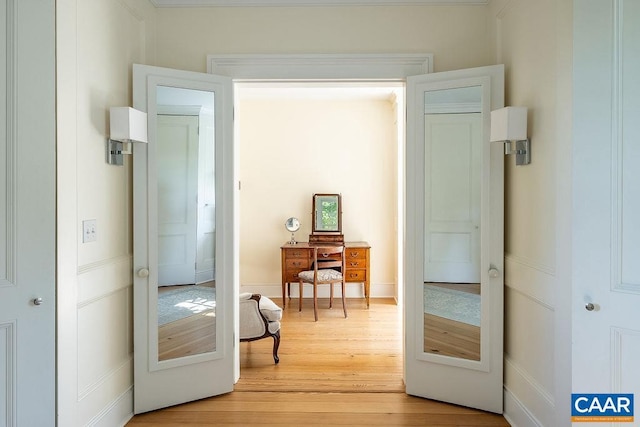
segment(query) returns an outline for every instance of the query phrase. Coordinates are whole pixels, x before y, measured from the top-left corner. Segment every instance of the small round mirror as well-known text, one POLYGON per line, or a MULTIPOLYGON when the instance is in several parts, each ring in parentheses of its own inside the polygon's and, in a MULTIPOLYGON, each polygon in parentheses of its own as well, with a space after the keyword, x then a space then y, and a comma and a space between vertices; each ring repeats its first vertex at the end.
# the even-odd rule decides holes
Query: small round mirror
POLYGON ((296 244, 295 238, 294 237, 294 233, 299 230, 300 226, 300 223, 298 219, 294 217, 291 217, 286 220, 285 225, 286 229, 290 232, 291 232, 291 239, 288 244, 296 244))

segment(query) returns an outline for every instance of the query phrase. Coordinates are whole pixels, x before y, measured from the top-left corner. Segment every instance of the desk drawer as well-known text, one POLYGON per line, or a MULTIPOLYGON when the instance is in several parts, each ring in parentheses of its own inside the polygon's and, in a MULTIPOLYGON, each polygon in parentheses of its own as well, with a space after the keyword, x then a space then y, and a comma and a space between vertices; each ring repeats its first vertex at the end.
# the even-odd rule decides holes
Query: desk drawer
POLYGON ((286 252, 286 257, 287 259, 294 258, 309 258, 310 254, 309 255, 309 250, 303 249, 287 249, 286 252))
POLYGON ((365 248, 348 248, 347 247, 345 256, 346 254, 347 265, 349 265, 349 262, 353 260, 362 260, 362 261, 366 260, 367 256, 367 249, 365 248))
POLYGON ((287 258, 286 261, 286 268, 287 272, 291 270, 294 270, 301 271, 309 269, 310 263, 308 258, 287 258))
POLYGON ((365 269, 366 267, 366 259, 347 259, 346 262, 346 266, 348 270, 351 269, 365 269))
POLYGON ((346 281, 349 282, 365 282, 366 278, 366 271, 367 270, 363 269, 354 270, 347 268, 346 277, 346 281))
POLYGON ((285 273, 285 278, 284 282, 287 283, 295 283, 299 281, 298 273, 304 270, 287 270, 285 273))

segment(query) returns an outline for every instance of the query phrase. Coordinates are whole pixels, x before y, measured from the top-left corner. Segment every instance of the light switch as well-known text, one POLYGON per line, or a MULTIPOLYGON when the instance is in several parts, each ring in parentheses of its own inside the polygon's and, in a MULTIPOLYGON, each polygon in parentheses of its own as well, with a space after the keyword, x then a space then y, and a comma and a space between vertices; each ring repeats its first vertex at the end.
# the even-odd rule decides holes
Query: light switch
POLYGON ((83 243, 92 242, 97 241, 97 220, 93 219, 94 220, 83 220, 83 243))

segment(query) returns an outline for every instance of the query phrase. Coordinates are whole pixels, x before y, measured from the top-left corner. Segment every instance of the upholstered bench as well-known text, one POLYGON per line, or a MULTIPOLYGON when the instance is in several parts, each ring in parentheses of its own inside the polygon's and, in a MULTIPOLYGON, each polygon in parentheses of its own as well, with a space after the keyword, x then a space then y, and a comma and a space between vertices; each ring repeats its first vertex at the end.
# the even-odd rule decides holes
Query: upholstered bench
POLYGON ((240 341, 247 342, 269 337, 274 338, 273 351, 273 357, 276 364, 280 361, 277 354, 280 342, 280 328, 282 316, 282 309, 267 297, 262 296, 258 294, 246 293, 240 294, 240 312, 239 316, 240 330, 240 341))

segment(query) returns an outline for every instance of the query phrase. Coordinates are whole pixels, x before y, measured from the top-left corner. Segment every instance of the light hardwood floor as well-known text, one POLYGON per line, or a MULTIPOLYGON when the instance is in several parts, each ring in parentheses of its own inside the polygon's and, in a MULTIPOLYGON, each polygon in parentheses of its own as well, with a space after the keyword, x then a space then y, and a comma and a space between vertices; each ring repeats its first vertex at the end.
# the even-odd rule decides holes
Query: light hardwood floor
POLYGON ((348 299, 348 318, 344 319, 340 300, 335 301, 333 309, 328 309, 328 301, 320 300, 319 321, 314 323, 311 299, 304 299, 303 312, 298 312, 296 300, 288 302, 283 319, 281 332, 280 363, 275 365, 271 354, 273 341, 269 339, 240 344, 241 364, 241 378, 232 393, 136 416, 126 425, 133 426, 344 426, 451 426, 464 427, 479 426, 504 427, 509 425, 502 416, 405 395, 402 377, 403 364, 402 351, 401 313, 391 299, 372 299, 371 308, 367 310, 364 300, 348 299))
MULTIPOLYGON (((208 352, 215 350, 215 309, 203 311, 195 315, 190 316, 162 325, 158 327, 158 356, 160 361, 208 352)), ((192 285, 182 285, 178 286, 163 286, 158 289, 159 297, 165 293, 186 288, 192 285)), ((215 282, 212 281, 199 284, 202 287, 215 287, 215 282)))
MULTIPOLYGON (((424 313, 424 351, 436 354, 455 357, 472 360, 480 360, 480 327, 461 322, 451 320, 441 317, 424 313)), ((431 282, 424 285, 434 286, 457 291, 480 295, 480 284, 435 283, 431 282)))

